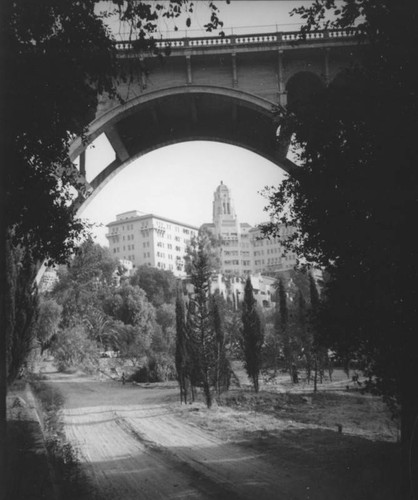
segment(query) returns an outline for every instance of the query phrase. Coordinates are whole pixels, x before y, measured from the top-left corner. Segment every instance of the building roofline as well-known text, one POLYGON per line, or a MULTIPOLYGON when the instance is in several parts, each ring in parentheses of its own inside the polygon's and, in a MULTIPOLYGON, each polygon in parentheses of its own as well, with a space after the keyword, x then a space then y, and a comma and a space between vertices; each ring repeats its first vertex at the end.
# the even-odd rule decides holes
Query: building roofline
MULTIPOLYGON (((106 223, 106 227, 111 227, 122 224, 130 223, 130 222, 143 220, 149 218, 155 218, 167 222, 187 227, 194 230, 198 231, 199 228, 190 224, 182 222, 162 216, 157 215, 150 213, 152 214, 146 214, 125 219, 113 221, 107 224, 106 223)), ((128 211, 123 213, 129 213, 128 211)), ((116 215, 122 215, 121 213, 116 215)))

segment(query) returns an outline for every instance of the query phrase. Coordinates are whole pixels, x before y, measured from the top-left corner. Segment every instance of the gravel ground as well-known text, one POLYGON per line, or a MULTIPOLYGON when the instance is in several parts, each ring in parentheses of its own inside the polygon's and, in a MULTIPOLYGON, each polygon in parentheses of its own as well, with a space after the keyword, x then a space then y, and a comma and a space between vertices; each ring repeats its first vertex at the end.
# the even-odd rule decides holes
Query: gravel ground
POLYGON ((257 396, 246 388, 236 388, 223 397, 222 405, 208 410, 201 401, 181 406, 178 401, 178 391, 176 383, 125 385, 115 380, 100 380, 80 374, 66 375, 49 371, 47 382, 60 390, 66 399, 62 415, 67 438, 75 449, 99 499, 238 499, 392 500, 398 499, 399 461, 396 426, 379 400, 345 389, 346 380, 342 377, 322 387, 326 391, 314 396, 311 388, 302 384, 292 389, 285 377, 275 385, 263 384, 261 393, 257 396))

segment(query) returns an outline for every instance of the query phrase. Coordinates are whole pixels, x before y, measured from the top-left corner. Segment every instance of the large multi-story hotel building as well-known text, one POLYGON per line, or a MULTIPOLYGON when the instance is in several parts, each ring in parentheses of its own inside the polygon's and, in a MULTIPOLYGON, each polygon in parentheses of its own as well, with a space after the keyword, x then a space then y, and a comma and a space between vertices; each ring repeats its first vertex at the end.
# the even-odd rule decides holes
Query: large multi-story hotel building
POLYGON ((221 239, 220 253, 221 273, 241 276, 250 273, 270 273, 293 268, 296 263, 296 255, 290 252, 286 253, 282 242, 291 233, 291 228, 286 228, 283 224, 279 228, 279 236, 272 238, 266 238, 258 226, 252 227, 247 223, 239 223, 235 210, 231 192, 229 188, 221 181, 214 194, 213 209, 213 223, 204 223, 202 227, 208 230, 221 239))
POLYGON ((252 261, 252 272, 266 274, 294 268, 296 261, 296 255, 291 251, 286 252, 282 242, 292 233, 292 229, 281 223, 278 227, 278 236, 268 238, 263 235, 260 227, 255 227, 249 230, 252 261))
POLYGON ((201 225, 221 240, 220 252, 221 272, 238 275, 243 275, 252 271, 251 260, 250 238, 249 233, 251 226, 246 223, 239 223, 237 216, 235 212, 233 200, 229 188, 221 181, 214 194, 213 209, 213 222, 201 225))
POLYGON ((116 220, 106 225, 109 231, 107 237, 111 254, 117 259, 131 261, 134 268, 142 265, 146 265, 170 271, 176 276, 185 276, 184 257, 189 240, 198 233, 198 228, 194 226, 152 214, 146 214, 135 210, 116 215, 116 220))
MULTIPOLYGON (((220 239, 220 272, 231 276, 244 276, 248 274, 273 274, 278 271, 294 268, 296 257, 293 253, 285 252, 282 242, 289 234, 291 230, 283 225, 279 226, 279 235, 274 238, 265 238, 258 226, 252 227, 247 223, 239 223, 235 210, 230 189, 221 181, 214 194, 213 209, 213 222, 204 224, 201 227, 206 229, 220 239)), ((179 277, 185 276, 184 261, 187 246, 193 236, 198 234, 197 227, 152 214, 147 214, 134 210, 117 215, 115 220, 107 225, 109 231, 106 236, 109 241, 110 251, 115 258, 132 262, 133 268, 144 265, 171 271, 179 277)))

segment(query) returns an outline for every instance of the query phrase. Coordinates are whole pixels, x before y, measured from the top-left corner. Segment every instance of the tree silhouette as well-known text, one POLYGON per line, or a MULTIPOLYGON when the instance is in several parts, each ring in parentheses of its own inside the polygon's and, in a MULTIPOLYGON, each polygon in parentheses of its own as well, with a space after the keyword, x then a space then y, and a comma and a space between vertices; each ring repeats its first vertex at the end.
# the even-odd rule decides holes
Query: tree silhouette
POLYGON ((218 294, 214 294, 211 298, 211 310, 215 335, 216 351, 216 360, 214 385, 217 392, 218 398, 221 394, 221 393, 229 388, 231 375, 231 368, 229 360, 228 361, 226 350, 224 318, 224 310, 222 307, 222 297, 218 294))
POLYGON ((244 292, 244 297, 242 305, 242 347, 244 355, 244 364, 247 374, 253 385, 255 392, 259 392, 259 375, 261 367, 261 350, 264 339, 264 332, 259 313, 257 309, 257 303, 253 294, 253 289, 250 277, 248 277, 246 281, 244 292))
POLYGON ((188 402, 188 392, 191 382, 192 358, 191 360, 192 353, 190 347, 190 341, 187 330, 186 315, 182 291, 178 289, 176 300, 176 343, 175 362, 180 391, 180 401, 186 403, 188 402))
POLYGON ((193 349, 193 363, 197 370, 208 408, 212 406, 212 397, 211 388, 215 379, 216 361, 216 338, 210 306, 210 279, 213 268, 213 259, 214 253, 208 234, 200 233, 197 237, 193 238, 187 251, 186 260, 186 267, 194 289, 189 302, 189 323, 191 342, 193 349))
MULTIPOLYGON (((88 228, 77 216, 74 200, 74 189, 86 195, 86 183, 68 156, 71 141, 78 135, 85 139, 86 126, 93 119, 100 94, 115 96, 118 67, 114 39, 106 24, 108 13, 101 14, 98 0, 75 1, 47 0, 38 3, 34 2, 0 1, 0 114, 3 125, 0 135, 0 159, 3 166, 0 170, 0 284, 0 357, 0 473, 5 470, 5 456, 7 369, 6 355, 8 340, 6 336, 7 304, 13 292, 7 288, 6 242, 9 232, 13 230, 13 246, 22 245, 30 252, 34 261, 48 259, 62 263, 69 257, 88 228)), ((188 13, 186 25, 190 24, 190 16, 194 6, 187 0, 145 3, 133 0, 112 0, 107 7, 113 8, 118 19, 130 27, 132 42, 155 52, 156 44, 153 35, 158 29, 157 18, 177 19, 184 11, 188 13)), ((222 26, 217 14, 218 10, 214 3, 209 2, 210 20, 204 25, 208 31, 217 30, 222 26)))
MULTIPOLYGON (((412 497, 409 452, 418 410, 418 394, 414 388, 418 381, 418 352, 416 342, 418 286, 417 241, 413 230, 418 201, 418 150, 415 132, 418 128, 418 79, 415 62, 418 58, 417 3, 409 0, 400 2, 365 0, 340 2, 320 0, 297 10, 307 22, 302 32, 325 27, 349 28, 356 25, 360 50, 358 63, 343 73, 301 105, 289 107, 284 119, 300 150, 298 174, 284 181, 281 187, 271 194, 271 212, 280 220, 298 228, 293 244, 294 250, 309 262, 320 264, 330 274, 324 293, 325 300, 321 312, 321 328, 326 345, 343 356, 351 355, 361 362, 369 378, 368 387, 391 401, 396 400, 401 410, 401 432, 404 499, 412 497)), ((274 223, 268 228, 275 234, 274 223)))

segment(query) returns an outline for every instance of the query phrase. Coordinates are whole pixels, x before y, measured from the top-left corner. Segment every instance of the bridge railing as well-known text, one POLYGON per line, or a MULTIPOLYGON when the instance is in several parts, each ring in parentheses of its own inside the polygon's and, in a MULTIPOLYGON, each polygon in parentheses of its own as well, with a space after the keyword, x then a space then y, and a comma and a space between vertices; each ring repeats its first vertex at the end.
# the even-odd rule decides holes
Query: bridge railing
MULTIPOLYGON (((230 35, 223 37, 215 36, 186 38, 168 38, 155 41, 155 46, 160 49, 169 47, 172 49, 179 49, 203 47, 243 46, 266 44, 292 43, 305 41, 308 42, 319 40, 332 40, 349 38, 353 38, 358 32, 355 28, 349 29, 338 29, 323 31, 314 31, 303 34, 300 31, 268 33, 245 35, 230 35)), ((134 41, 127 40, 125 41, 117 41, 116 44, 117 49, 123 51, 136 51, 136 45, 134 41)))

